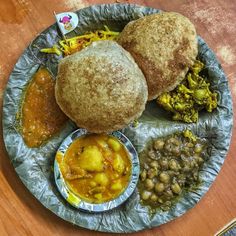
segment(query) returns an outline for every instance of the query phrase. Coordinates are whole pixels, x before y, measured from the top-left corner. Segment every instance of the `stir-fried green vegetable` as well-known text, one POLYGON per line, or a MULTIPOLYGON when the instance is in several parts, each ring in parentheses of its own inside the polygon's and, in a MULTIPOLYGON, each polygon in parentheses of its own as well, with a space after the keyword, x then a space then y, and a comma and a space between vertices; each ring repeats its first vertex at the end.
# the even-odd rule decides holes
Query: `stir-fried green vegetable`
POLYGON ((157 103, 167 110, 173 112, 173 120, 178 120, 183 121, 188 123, 197 122, 198 120, 198 111, 205 108, 208 112, 212 112, 217 106, 217 93, 211 92, 209 88, 210 84, 201 76, 199 75, 200 71, 204 68, 204 64, 197 60, 193 66, 190 69, 186 77, 183 82, 179 85, 173 91, 169 92, 163 94, 157 98, 157 103))

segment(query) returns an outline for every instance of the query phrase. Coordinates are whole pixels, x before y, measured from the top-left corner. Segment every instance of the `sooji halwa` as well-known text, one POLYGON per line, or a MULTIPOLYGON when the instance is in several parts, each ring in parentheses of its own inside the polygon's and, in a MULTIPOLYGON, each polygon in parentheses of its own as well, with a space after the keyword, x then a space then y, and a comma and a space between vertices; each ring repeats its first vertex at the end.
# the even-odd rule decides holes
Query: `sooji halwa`
POLYGON ((186 130, 182 133, 177 133, 164 138, 154 139, 150 146, 140 155, 141 170, 140 179, 138 186, 141 195, 142 203, 150 206, 154 209, 161 206, 162 210, 168 210, 171 206, 176 198, 181 194, 183 190, 187 190, 200 183, 199 176, 199 171, 207 157, 207 149, 206 140, 195 137, 189 130, 186 130))
POLYGON ((25 143, 30 147, 38 147, 41 145, 54 135, 59 132, 62 127, 65 123, 68 118, 62 112, 56 102, 54 94, 55 81, 50 74, 45 68, 41 68, 36 72, 27 88, 24 99, 22 107, 22 133, 25 143))
POLYGON ((93 203, 100 203, 109 201, 119 196, 124 191, 128 184, 131 173, 131 163, 129 155, 122 143, 117 138, 106 135, 101 135, 92 134, 76 139, 68 148, 63 159, 59 153, 56 157, 60 167, 60 169, 65 180, 70 189, 79 196, 82 200, 93 203))

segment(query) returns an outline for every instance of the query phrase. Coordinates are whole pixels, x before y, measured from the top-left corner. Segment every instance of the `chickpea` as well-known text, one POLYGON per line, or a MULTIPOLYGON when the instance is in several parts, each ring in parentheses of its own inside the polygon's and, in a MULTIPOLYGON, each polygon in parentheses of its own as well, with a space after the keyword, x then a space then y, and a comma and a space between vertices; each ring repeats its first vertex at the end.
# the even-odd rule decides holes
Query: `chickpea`
POLYGON ((170 179, 170 177, 168 173, 164 172, 162 172, 159 176, 160 181, 166 184, 169 183, 170 179))
POLYGON ((179 146, 177 146, 173 148, 172 151, 173 154, 178 157, 180 154, 180 150, 179 146))
POLYGON ((152 180, 150 179, 146 179, 145 184, 146 189, 148 190, 152 190, 154 188, 154 184, 152 180))
POLYGON ((163 183, 159 182, 157 183, 156 183, 155 187, 155 191, 158 193, 160 193, 164 191, 165 187, 165 185, 163 183))
POLYGON ((181 188, 178 183, 175 183, 171 185, 171 187, 172 191, 176 194, 180 194, 181 192, 181 188))
POLYGON ((165 150, 169 152, 173 151, 172 150, 173 145, 168 143, 166 144, 165 145, 165 150))
POLYGON ((156 161, 152 161, 150 164, 150 166, 154 168, 158 168, 159 166, 158 162, 156 161))
POLYGON ((168 140, 166 141, 169 143, 171 143, 177 146, 180 144, 179 140, 173 137, 172 137, 168 140))
POLYGON ((176 161, 172 159, 172 160, 169 161, 169 168, 174 171, 177 171, 179 168, 177 161, 176 161))
POLYGON ((141 173, 140 175, 141 181, 144 181, 146 179, 147 175, 147 171, 144 169, 141 173))
POLYGON ((150 150, 148 153, 148 157, 155 160, 156 159, 154 150, 150 150))
POLYGON ((156 150, 155 157, 156 155, 156 160, 160 159, 162 155, 161 152, 157 151, 156 150))
POLYGON ((156 194, 154 193, 153 192, 150 198, 151 201, 156 202, 157 202, 158 198, 156 194))
POLYGON ((154 184, 157 183, 158 180, 156 175, 152 180, 154 184))
POLYGON ((168 169, 168 161, 166 160, 162 160, 161 159, 160 164, 163 169, 168 169))
POLYGON ((159 150, 163 149, 164 145, 164 141, 160 140, 156 140, 154 143, 154 149, 159 150))
POLYGON ((150 169, 150 166, 146 163, 144 163, 144 169, 146 170, 150 169))
POLYGON ((141 195, 141 198, 144 200, 148 200, 150 197, 152 193, 148 191, 144 190, 141 195))
POLYGON ((174 145, 179 146, 180 145, 180 141, 179 140, 175 138, 173 142, 174 145))
POLYGON ((147 174, 148 178, 152 179, 153 178, 158 175, 158 170, 153 168, 152 168, 148 170, 147 174))

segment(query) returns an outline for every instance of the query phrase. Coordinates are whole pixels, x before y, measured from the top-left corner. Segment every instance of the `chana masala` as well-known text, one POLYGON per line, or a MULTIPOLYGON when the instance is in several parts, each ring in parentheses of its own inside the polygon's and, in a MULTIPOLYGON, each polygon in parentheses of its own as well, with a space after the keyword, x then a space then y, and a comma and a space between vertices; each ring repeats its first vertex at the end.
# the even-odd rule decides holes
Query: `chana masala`
POLYGON ((131 174, 131 162, 129 154, 123 144, 115 137, 104 134, 90 134, 76 139, 72 143, 68 148, 64 156, 60 155, 56 156, 61 172, 66 183, 73 193, 80 197, 84 201, 92 203, 100 203, 109 201, 117 197, 125 190, 128 185, 131 174))
POLYGON ((140 176, 140 180, 138 184, 138 187, 141 198, 141 202, 145 205, 150 206, 152 210, 159 208, 167 211, 181 195, 184 190, 188 190, 200 184, 199 173, 204 163, 208 157, 206 140, 198 138, 189 130, 185 130, 184 132, 171 135, 166 137, 154 139, 150 145, 140 154, 141 171, 140 176))
POLYGON ((24 99, 22 109, 22 132, 23 138, 25 142, 28 147, 38 147, 54 135, 59 132, 65 123, 68 118, 65 115, 60 109, 56 102, 54 94, 55 81, 52 77, 48 70, 44 68, 40 68, 34 75, 32 79, 27 88, 24 99))

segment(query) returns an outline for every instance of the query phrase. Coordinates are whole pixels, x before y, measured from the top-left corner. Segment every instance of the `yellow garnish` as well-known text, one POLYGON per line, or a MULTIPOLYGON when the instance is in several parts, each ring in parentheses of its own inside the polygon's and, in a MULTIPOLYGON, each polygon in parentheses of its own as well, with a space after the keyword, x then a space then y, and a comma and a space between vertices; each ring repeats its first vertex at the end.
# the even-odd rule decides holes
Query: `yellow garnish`
POLYGON ((51 48, 46 48, 39 50, 42 52, 46 53, 50 53, 59 55, 63 52, 65 56, 70 55, 88 46, 93 42, 101 40, 115 40, 116 38, 119 34, 119 32, 115 32, 110 30, 107 26, 104 26, 105 30, 98 30, 94 32, 90 32, 86 34, 74 37, 67 39, 60 40, 58 43, 60 45, 55 45, 51 48))
POLYGON ((57 46, 58 45, 55 45, 51 48, 45 48, 40 50, 40 52, 49 53, 50 54, 54 54, 61 55, 61 51, 60 50, 57 46))

